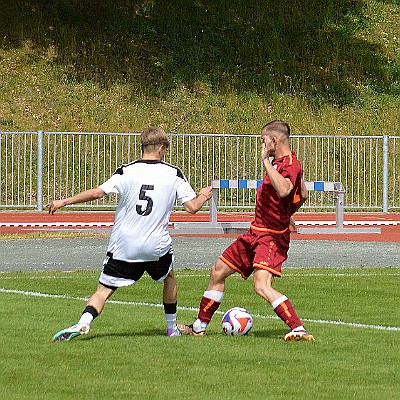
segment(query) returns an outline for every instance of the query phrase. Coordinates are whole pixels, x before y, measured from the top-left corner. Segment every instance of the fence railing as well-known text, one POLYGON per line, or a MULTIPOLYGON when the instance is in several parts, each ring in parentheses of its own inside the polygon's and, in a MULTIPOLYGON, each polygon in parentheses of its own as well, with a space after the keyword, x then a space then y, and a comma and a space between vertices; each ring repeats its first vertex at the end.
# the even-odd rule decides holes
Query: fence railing
MULTIPOLYGON (((100 133, 40 132, 0 132, 0 209, 42 209, 51 199, 69 196, 99 185, 109 178, 119 165, 141 157, 140 133, 100 133)), ((291 147, 297 154, 304 168, 306 181, 339 181, 346 187, 345 211, 400 211, 400 136, 314 136, 292 135, 291 147)), ((207 185, 214 179, 261 179, 265 171, 260 158, 261 144, 260 135, 239 134, 231 135, 201 134, 169 134, 171 147, 166 156, 166 161, 179 166, 196 189, 207 185)), ((254 208, 255 190, 243 191, 232 189, 221 189, 218 201, 220 210, 245 210, 254 208)), ((303 207, 305 211, 327 211, 335 209, 335 198, 331 193, 310 193, 309 199, 303 207)), ((84 209, 88 208, 107 209, 115 207, 117 201, 116 197, 110 196, 93 203, 74 206, 84 209)))

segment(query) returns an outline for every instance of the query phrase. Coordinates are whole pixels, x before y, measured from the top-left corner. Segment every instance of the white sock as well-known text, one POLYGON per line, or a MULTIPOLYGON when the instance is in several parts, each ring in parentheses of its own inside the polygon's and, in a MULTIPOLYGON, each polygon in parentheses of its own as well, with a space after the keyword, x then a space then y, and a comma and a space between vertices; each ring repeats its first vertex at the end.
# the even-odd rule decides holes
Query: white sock
POLYGON ((293 329, 293 332, 304 331, 306 331, 304 327, 302 326, 304 325, 301 325, 293 329))
POLYGON ((86 312, 82 314, 80 319, 78 323, 78 325, 80 325, 85 324, 90 325, 93 320, 93 315, 88 312, 86 312))
POLYGON ((219 291, 215 290, 208 290, 204 292, 204 297, 211 299, 219 303, 221 303, 223 299, 224 295, 224 292, 219 291))
POLYGON ((171 330, 176 328, 176 325, 177 313, 173 313, 175 314, 165 314, 166 317, 167 329, 171 330))
POLYGON ((196 320, 193 324, 193 328, 194 332, 198 333, 199 332, 205 331, 208 325, 208 323, 200 321, 200 319, 196 319, 196 320))
POLYGON ((289 299, 284 295, 283 295, 281 296, 277 299, 271 303, 271 304, 274 310, 277 307, 283 302, 289 299))

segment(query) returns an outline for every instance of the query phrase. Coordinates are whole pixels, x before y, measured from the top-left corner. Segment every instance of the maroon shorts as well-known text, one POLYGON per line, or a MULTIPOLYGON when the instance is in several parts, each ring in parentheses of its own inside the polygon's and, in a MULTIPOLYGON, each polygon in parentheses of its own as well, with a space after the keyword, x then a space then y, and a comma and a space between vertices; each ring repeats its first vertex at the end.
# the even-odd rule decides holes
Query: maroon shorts
POLYGON ((289 231, 280 234, 276 234, 268 232, 264 232, 254 231, 250 229, 248 232, 240 236, 224 251, 219 258, 234 270, 240 273, 244 279, 247 279, 255 269, 262 269, 267 270, 276 276, 281 276, 282 263, 287 259, 287 254, 289 247, 290 235, 289 231))

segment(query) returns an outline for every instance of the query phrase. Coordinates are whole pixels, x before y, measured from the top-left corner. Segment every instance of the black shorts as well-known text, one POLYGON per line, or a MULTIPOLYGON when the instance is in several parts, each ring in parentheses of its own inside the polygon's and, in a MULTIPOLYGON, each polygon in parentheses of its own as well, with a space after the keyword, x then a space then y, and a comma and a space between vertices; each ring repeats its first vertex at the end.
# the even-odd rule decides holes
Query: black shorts
POLYGON ((170 250, 156 261, 136 262, 128 262, 114 259, 112 253, 107 253, 107 257, 104 261, 102 273, 99 280, 101 284, 112 289, 124 286, 128 286, 138 281, 146 271, 152 279, 159 282, 162 282, 172 269, 173 261, 173 250, 171 246, 170 250))

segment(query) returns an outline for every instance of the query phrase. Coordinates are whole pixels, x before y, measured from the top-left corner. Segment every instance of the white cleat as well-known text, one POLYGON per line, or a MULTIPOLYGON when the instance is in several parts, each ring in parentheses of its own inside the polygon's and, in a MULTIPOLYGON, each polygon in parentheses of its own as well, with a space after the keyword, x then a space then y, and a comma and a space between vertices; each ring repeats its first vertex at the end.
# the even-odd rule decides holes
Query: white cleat
POLYGON ((90 325, 88 324, 82 324, 80 325, 74 325, 70 327, 60 331, 55 334, 52 339, 53 342, 58 341, 68 341, 78 336, 83 335, 89 333, 90 329, 90 325))
POLYGON ((189 325, 177 323, 177 328, 180 332, 183 335, 202 336, 206 335, 205 334, 205 331, 200 331, 198 332, 194 331, 192 323, 191 325, 189 325))
POLYGON ((315 340, 313 335, 309 334, 307 331, 303 330, 299 331, 292 331, 285 335, 284 340, 287 341, 313 341, 315 340))
POLYGON ((176 327, 173 329, 167 329, 166 334, 166 336, 174 337, 175 336, 181 336, 182 334, 180 330, 176 327))

